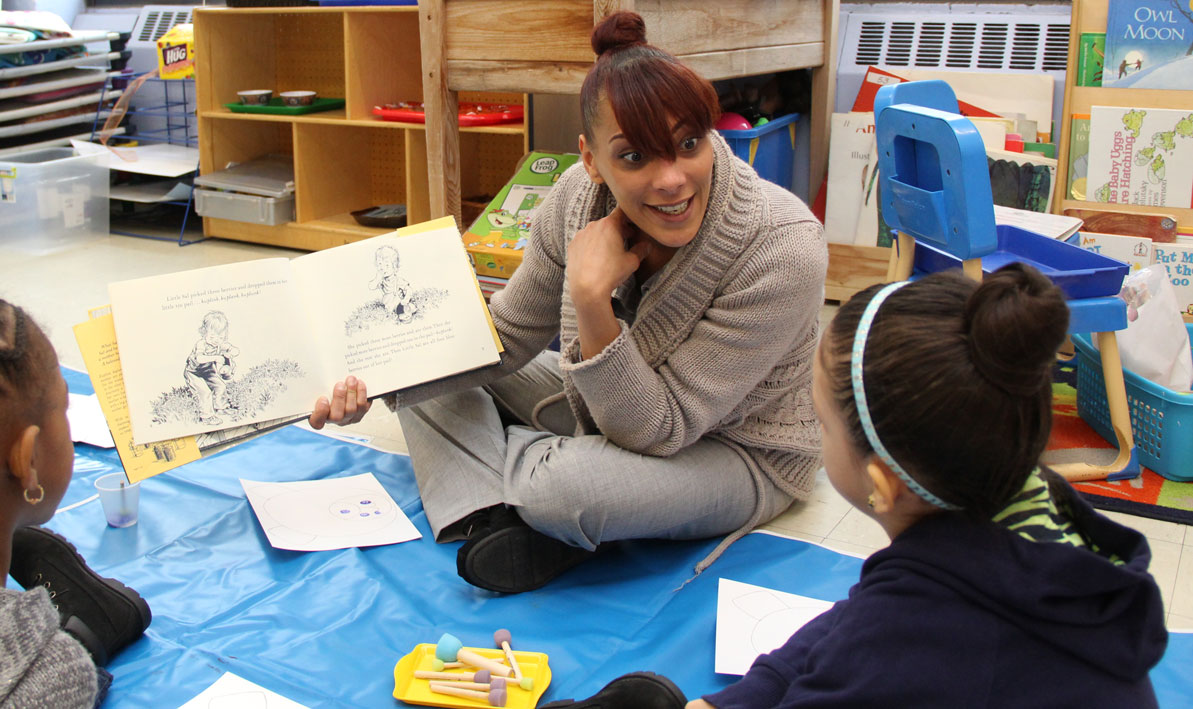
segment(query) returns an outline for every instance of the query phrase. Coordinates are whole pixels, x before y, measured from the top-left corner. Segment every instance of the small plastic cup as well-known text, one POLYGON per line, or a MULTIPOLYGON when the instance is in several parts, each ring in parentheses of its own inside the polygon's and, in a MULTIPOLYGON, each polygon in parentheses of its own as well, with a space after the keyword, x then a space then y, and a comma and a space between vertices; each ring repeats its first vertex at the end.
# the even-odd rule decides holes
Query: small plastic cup
POLYGON ((139 483, 129 483, 124 473, 109 473, 98 478, 95 483, 108 525, 112 527, 123 528, 135 525, 138 520, 139 494, 139 483))

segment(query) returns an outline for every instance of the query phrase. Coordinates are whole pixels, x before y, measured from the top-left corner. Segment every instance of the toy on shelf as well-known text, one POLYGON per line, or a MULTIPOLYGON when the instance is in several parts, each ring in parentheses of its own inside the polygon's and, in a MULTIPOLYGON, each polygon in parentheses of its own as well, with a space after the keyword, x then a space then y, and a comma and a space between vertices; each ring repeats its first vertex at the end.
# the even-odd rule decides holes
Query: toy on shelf
MULTIPOLYGON (((522 105, 476 102, 460 102, 458 112, 458 124, 462 127, 522 122, 524 115, 524 109, 522 105)), ((426 123, 423 103, 419 101, 402 101, 397 103, 393 103, 375 107, 372 112, 383 120, 412 123, 426 123)))
MULTIPOLYGON (((437 644, 421 643, 398 661, 394 668, 394 698, 407 703, 446 707, 504 706, 516 709, 534 709, 552 679, 547 654, 510 650, 514 664, 507 665, 502 662, 507 659, 503 649, 465 647, 457 637, 445 632, 437 644), (522 678, 513 676, 515 664, 522 678)), ((494 639, 502 634, 499 630, 494 639)))

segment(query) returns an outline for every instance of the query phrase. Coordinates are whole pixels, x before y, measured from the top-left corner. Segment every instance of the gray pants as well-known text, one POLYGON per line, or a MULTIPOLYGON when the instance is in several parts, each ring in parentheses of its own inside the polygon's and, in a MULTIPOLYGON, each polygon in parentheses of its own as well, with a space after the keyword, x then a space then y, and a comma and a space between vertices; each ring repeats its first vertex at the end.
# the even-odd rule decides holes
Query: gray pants
POLYGON ((544 534, 591 551, 601 542, 637 538, 697 539, 729 534, 749 523, 767 522, 788 507, 792 499, 762 475, 755 476, 737 451, 720 441, 706 437, 666 459, 629 452, 600 435, 574 436, 575 420, 563 392, 557 352, 544 352, 521 370, 487 386, 448 395, 399 411, 401 426, 408 445, 426 516, 437 541, 459 539, 459 530, 450 525, 474 511, 501 503, 514 506, 529 526, 544 534), (503 426, 499 405, 511 417, 529 425, 503 426), (560 398, 535 412, 535 406, 555 394, 560 398))

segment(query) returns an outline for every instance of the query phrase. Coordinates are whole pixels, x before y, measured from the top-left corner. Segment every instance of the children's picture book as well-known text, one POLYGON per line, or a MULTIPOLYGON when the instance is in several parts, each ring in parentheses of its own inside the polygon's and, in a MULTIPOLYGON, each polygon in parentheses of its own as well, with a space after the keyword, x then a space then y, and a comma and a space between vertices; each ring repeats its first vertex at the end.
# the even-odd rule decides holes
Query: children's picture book
POLYGON ((463 236, 469 254, 477 275, 509 278, 521 262, 523 249, 529 238, 534 214, 562 173, 579 159, 579 155, 541 152, 532 152, 525 157, 515 174, 490 202, 463 236))
POLYGON ((1087 178, 1088 174, 1090 114, 1073 114, 1071 120, 1066 193, 1068 199, 1081 200, 1085 202, 1087 193, 1087 178))
POLYGON ((1104 67, 1102 82, 1103 87, 1187 90, 1193 89, 1193 8, 1187 0, 1110 0, 1108 6, 1104 67))
POLYGON ((1080 34, 1078 56, 1076 86, 1102 86, 1106 33, 1088 32, 1080 34))
POLYGON ((110 284, 109 288, 134 442, 141 444, 308 413, 318 397, 330 395, 334 383, 352 374, 362 379, 373 396, 499 362, 499 344, 453 219, 446 218, 296 258, 262 259, 110 284))
POLYGON ((1129 236, 1091 232, 1081 232, 1079 236, 1079 243, 1082 248, 1126 263, 1130 268, 1130 272, 1133 273, 1145 267, 1152 265, 1154 257, 1152 240, 1145 237, 1129 236))
POLYGON ((1049 210, 1055 188, 1057 161, 1037 154, 986 149, 993 201, 995 205, 1043 213, 1049 210))
POLYGON ((221 451, 291 422, 292 417, 256 423, 138 445, 134 443, 113 317, 109 306, 90 310, 88 320, 75 326, 73 330, 100 408, 127 478, 134 483, 221 451))
POLYGON ((1163 109, 1146 107, 1092 106, 1088 150, 1087 199, 1094 202, 1189 208, 1193 205, 1193 102, 1188 110, 1163 109))
POLYGON ((1162 264, 1166 267, 1170 280, 1176 293, 1178 306, 1183 314, 1193 315, 1193 243, 1155 243, 1153 247, 1156 264, 1162 264))
POLYGON ((877 160, 873 112, 834 113, 832 117, 824 226, 827 240, 832 243, 876 245, 878 233, 877 200, 877 160))

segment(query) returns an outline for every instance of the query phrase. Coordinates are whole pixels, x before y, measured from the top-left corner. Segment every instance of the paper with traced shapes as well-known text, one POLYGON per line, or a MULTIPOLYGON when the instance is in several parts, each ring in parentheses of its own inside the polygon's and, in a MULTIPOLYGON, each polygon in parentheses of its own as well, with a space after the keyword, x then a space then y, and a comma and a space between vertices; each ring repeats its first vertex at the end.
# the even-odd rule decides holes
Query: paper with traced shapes
POLYGON ((305 705, 300 704, 227 671, 206 689, 181 706, 180 709, 307 709, 305 705))
POLYGON ((721 578, 719 582, 716 621, 715 672, 719 674, 745 675, 756 657, 780 647, 799 629, 832 606, 832 602, 802 596, 721 578))
POLYGON ((349 477, 318 480, 274 483, 240 480, 249 501, 271 545, 276 548, 297 551, 320 551, 391 544, 417 539, 422 536, 401 509, 380 484, 371 472, 349 477))

